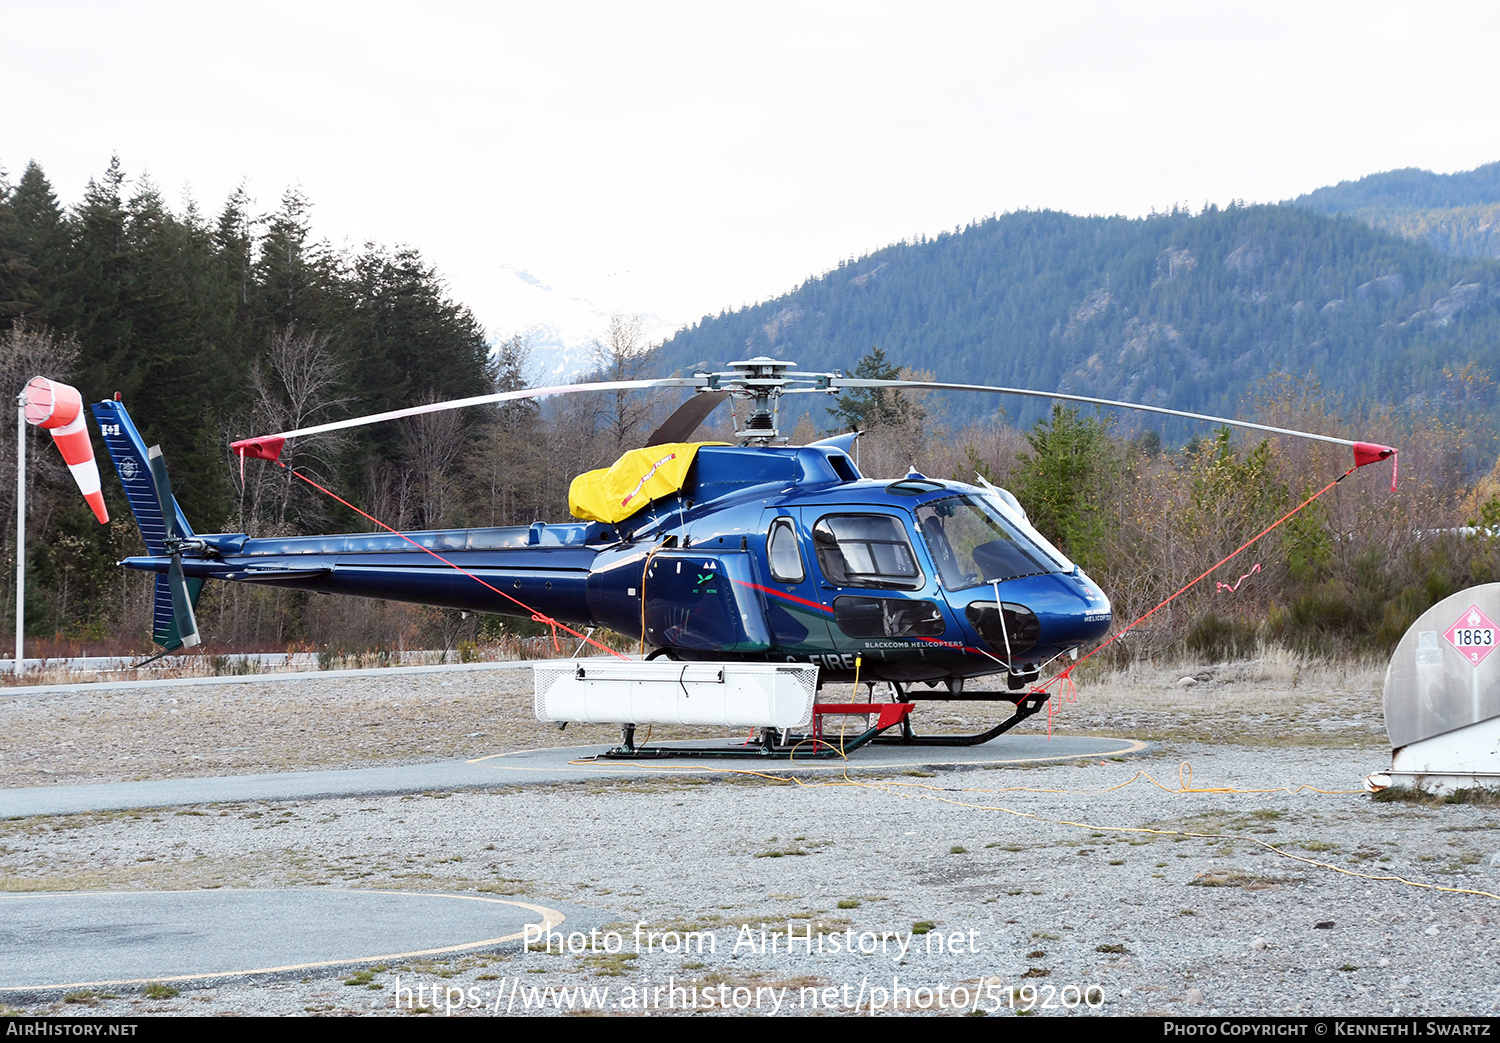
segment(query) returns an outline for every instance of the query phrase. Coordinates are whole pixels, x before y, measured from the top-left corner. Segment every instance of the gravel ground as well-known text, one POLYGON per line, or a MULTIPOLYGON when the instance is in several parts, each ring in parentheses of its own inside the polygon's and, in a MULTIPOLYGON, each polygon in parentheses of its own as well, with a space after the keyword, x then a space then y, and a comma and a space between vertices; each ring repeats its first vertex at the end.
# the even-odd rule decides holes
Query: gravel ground
MULTIPOLYGON (((137 985, 99 994, 11 999, 28 1013, 130 1014, 431 1013, 400 989, 439 988, 444 999, 490 1007, 496 994, 566 1006, 561 989, 587 985, 617 1011, 656 987, 646 1009, 685 1006, 695 985, 699 1012, 739 1000, 749 1011, 868 1013, 872 998, 901 1010, 1010 1010, 1053 1002, 1043 1013, 1103 1014, 1488 1014, 1500 1009, 1500 987, 1489 970, 1500 897, 1440 890, 1500 891, 1488 864, 1500 846, 1500 807, 1375 802, 1359 790, 1362 776, 1387 765, 1375 667, 1327 668, 1271 657, 1250 665, 1143 669, 1086 684, 1054 728, 1152 739, 1152 752, 1126 761, 876 775, 851 766, 846 777, 790 783, 736 770, 447 794, 236 805, 0 821, 0 887, 8 891, 319 886, 500 893, 594 909, 599 946, 577 954, 501 952, 300 979, 232 981, 149 999, 137 985), (635 930, 704 933, 714 952, 664 952, 635 930), (814 938, 811 955, 770 938, 789 924, 814 938), (1186 761, 1195 788, 1246 792, 1177 792, 1186 761), (841 948, 851 939, 886 951, 851 955, 841 948)), ((5 707, 4 786, 454 757, 579 739, 534 725, 524 678, 423 677, 17 700, 5 707)), ((984 715, 967 705, 924 708, 929 723, 968 728, 984 715)))

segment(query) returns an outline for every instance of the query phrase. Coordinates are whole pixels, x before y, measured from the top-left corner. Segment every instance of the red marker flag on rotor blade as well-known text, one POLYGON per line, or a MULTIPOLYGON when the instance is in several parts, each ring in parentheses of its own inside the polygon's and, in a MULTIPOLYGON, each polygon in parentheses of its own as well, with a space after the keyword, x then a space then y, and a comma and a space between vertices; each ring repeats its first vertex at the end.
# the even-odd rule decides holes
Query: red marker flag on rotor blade
POLYGON ((102 495, 100 475, 86 426, 81 394, 73 387, 38 376, 29 381, 24 390, 26 422, 49 431, 81 492, 101 524, 108 524, 109 518, 102 495))
POLYGON ((274 461, 278 460, 286 439, 278 436, 265 436, 237 441, 231 444, 231 448, 243 460, 247 458, 274 461))
POLYGON ((1356 468, 1361 467, 1390 458, 1393 466, 1392 470, 1391 491, 1395 492, 1397 484, 1398 452, 1395 448, 1378 444, 1362 442, 1354 442, 1353 449, 1356 468))

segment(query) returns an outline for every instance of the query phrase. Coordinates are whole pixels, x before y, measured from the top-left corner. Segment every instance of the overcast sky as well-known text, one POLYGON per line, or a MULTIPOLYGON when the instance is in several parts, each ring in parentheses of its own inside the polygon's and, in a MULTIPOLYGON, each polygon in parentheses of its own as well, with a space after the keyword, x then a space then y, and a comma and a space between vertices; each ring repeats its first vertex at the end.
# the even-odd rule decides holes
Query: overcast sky
POLYGON ((1275 201, 1345 178, 1411 165, 1449 173, 1500 159, 1495 40, 1500 40, 1500 5, 1492 3, 1013 4, 241 3, 236 5, 0 0, 1 164, 13 182, 30 159, 39 160, 65 204, 118 153, 130 175, 147 172, 175 205, 188 192, 212 212, 242 179, 265 211, 295 182, 314 201, 314 233, 337 242, 411 243, 448 276, 455 297, 481 301, 500 264, 525 268, 567 293, 681 322, 781 293, 840 259, 997 212, 1029 207, 1138 215, 1179 202, 1275 201))

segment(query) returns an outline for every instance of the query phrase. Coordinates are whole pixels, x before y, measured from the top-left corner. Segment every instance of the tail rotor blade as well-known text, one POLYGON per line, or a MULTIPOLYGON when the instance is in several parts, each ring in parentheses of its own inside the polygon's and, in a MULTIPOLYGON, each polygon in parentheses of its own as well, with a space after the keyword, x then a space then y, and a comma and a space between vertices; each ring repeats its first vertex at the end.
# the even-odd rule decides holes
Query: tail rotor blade
POLYGON ((155 490, 166 529, 167 539, 180 539, 184 534, 178 530, 175 505, 170 482, 160 446, 155 445, 148 448, 148 460, 155 490))
POLYGON ((148 458, 154 486, 164 521, 171 559, 168 574, 168 579, 173 617, 182 647, 193 647, 200 643, 191 594, 183 571, 181 553, 176 542, 185 536, 178 524, 176 506, 160 445, 148 448, 148 458))
POLYGON ((180 553, 172 553, 168 575, 168 579, 171 595, 173 614, 180 640, 183 647, 193 647, 200 643, 193 605, 193 601, 183 572, 180 553))

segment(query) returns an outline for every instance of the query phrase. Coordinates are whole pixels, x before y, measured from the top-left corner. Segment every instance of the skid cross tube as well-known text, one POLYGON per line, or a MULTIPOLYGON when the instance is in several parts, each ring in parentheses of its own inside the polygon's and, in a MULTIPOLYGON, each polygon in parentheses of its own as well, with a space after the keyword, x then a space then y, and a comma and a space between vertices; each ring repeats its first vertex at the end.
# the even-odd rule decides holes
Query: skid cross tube
POLYGON ((961 747, 981 745, 1003 734, 1021 722, 1041 711, 1048 703, 1049 693, 1034 690, 1015 700, 1015 714, 985 732, 963 735, 918 735, 911 729, 909 717, 915 702, 873 703, 819 703, 814 706, 812 731, 806 734, 784 733, 779 738, 776 728, 762 728, 757 742, 747 740, 735 745, 695 745, 671 746, 658 744, 635 746, 633 724, 622 726, 622 743, 595 757, 600 760, 657 759, 677 757, 700 758, 756 758, 819 759, 842 757, 869 744, 933 747, 961 747), (860 733, 841 740, 829 739, 822 734, 821 719, 824 715, 860 715, 878 714, 875 723, 860 733), (882 734, 899 725, 899 736, 882 734))
POLYGON ((1030 691, 1016 701, 1014 715, 984 732, 965 735, 939 735, 919 736, 912 730, 908 719, 902 719, 902 730, 900 736, 882 736, 874 740, 880 744, 937 747, 961 747, 981 745, 1005 733, 1018 724, 1041 711, 1048 701, 1048 692, 1030 691))

